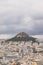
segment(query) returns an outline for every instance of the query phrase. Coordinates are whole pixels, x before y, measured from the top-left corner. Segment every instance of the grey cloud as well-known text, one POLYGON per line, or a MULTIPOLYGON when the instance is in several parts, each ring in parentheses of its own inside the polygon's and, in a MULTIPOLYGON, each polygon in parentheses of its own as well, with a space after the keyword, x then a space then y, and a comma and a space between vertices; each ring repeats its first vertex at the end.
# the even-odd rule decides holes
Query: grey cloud
POLYGON ((13 34, 24 31, 25 32, 29 33, 30 34, 43 34, 43 29, 42 31, 43 27, 43 10, 42 6, 43 8, 43 2, 42 4, 43 1, 41 0, 42 1, 38 0, 32 0, 34 1, 30 0, 20 0, 22 1, 18 0, 7 0, 9 1, 5 0, 4 1, 4 2, 2 1, 4 0, 0 1, 1 2, 0 5, 0 34, 13 34), (39 6, 40 6, 40 7, 39 8, 39 6))
POLYGON ((32 20, 40 20, 38 21, 43 20, 43 14, 38 14, 30 16, 34 19, 32 20))

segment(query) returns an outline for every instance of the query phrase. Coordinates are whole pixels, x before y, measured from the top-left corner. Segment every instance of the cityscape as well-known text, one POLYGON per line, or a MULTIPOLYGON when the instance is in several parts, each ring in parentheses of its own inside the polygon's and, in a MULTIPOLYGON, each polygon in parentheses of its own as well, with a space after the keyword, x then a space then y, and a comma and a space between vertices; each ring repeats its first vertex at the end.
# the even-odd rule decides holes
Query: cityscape
MULTIPOLYGON (((4 40, 1 40, 0 43, 0 64, 3 65, 10 65, 14 63, 14 64, 23 65, 30 65, 34 64, 34 63, 38 65, 42 65, 43 63, 43 43, 41 43, 39 42, 40 43, 34 42, 31 41, 33 40, 29 41, 25 40, 27 41, 20 41, 22 40, 16 41, 18 40, 14 41, 10 40, 11 41, 6 40, 8 41, 4 40)), ((15 36, 18 38, 22 38, 20 39, 24 40, 22 39, 27 37, 27 34, 23 32, 20 33, 15 36)), ((14 39, 16 38, 11 38, 14 39)), ((29 36, 29 38, 30 38, 30 37, 29 36)))

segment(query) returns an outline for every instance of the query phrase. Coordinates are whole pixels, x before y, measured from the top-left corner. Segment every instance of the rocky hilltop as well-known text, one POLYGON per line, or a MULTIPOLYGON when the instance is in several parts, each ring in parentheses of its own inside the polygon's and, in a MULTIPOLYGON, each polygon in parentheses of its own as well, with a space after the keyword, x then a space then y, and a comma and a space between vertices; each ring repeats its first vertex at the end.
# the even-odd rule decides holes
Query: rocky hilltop
POLYGON ((26 33, 24 32, 22 32, 16 35, 16 36, 12 38, 7 40, 8 41, 34 41, 35 43, 36 40, 37 39, 30 36, 26 33))

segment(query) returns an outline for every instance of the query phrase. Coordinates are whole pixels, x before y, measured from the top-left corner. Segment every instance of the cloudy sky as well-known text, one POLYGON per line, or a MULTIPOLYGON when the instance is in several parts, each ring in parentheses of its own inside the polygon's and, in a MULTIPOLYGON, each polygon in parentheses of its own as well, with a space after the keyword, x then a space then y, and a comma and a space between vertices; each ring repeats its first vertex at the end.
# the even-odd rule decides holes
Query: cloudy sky
POLYGON ((3 38, 1 37, 6 38, 12 36, 18 33, 24 31, 22 32, 26 32, 31 35, 43 35, 43 0, 0 0, 0 38, 3 38))

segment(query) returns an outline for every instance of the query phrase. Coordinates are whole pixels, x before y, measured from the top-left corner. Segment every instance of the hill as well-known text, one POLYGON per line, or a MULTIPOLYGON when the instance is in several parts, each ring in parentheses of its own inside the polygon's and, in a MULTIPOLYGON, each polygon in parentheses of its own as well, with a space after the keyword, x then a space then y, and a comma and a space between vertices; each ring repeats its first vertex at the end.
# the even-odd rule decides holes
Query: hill
POLYGON ((24 32, 22 32, 16 35, 16 36, 12 38, 7 40, 8 41, 34 41, 35 43, 36 40, 37 39, 30 36, 26 33, 24 32))

